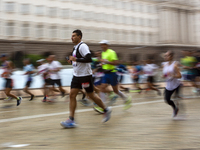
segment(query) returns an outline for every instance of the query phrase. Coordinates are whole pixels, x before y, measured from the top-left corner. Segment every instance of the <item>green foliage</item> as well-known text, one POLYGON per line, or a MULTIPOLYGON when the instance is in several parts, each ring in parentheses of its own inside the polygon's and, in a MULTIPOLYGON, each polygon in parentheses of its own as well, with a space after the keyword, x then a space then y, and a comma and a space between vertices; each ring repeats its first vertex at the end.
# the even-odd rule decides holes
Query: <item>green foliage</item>
POLYGON ((38 66, 37 65, 36 61, 40 59, 44 59, 45 58, 41 55, 32 54, 29 54, 25 55, 25 58, 29 58, 31 62, 31 64, 33 64, 34 66, 38 66))
POLYGON ((68 60, 59 60, 59 62, 63 65, 71 65, 66 61, 68 60))

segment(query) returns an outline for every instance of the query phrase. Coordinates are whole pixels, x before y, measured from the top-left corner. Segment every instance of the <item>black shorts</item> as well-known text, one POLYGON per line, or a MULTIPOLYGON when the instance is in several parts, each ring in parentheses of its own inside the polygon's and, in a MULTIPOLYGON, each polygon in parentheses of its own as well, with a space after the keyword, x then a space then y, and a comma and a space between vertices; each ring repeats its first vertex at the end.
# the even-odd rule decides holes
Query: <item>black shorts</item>
POLYGON ((27 81, 25 86, 27 87, 31 87, 30 86, 32 82, 33 81, 27 81))
POLYGON ((6 80, 5 85, 4 87, 7 88, 13 88, 13 80, 11 79, 4 79, 6 80))
POLYGON ((71 89, 76 88, 76 89, 80 89, 84 88, 85 89, 87 93, 92 93, 94 90, 93 86, 92 75, 88 76, 80 77, 73 76, 71 84, 71 89))
POLYGON ((57 79, 55 80, 51 79, 51 85, 58 85, 60 88, 62 86, 61 81, 61 79, 57 79))
POLYGON ((50 79, 46 79, 44 80, 46 85, 52 85, 52 80, 50 79))
POLYGON ((147 82, 152 83, 154 82, 154 77, 152 76, 150 76, 147 78, 147 82))
POLYGON ((196 75, 186 75, 186 79, 190 81, 195 81, 196 75))
POLYGON ((134 83, 138 83, 139 81, 139 77, 137 76, 138 77, 134 77, 133 80, 134 83))

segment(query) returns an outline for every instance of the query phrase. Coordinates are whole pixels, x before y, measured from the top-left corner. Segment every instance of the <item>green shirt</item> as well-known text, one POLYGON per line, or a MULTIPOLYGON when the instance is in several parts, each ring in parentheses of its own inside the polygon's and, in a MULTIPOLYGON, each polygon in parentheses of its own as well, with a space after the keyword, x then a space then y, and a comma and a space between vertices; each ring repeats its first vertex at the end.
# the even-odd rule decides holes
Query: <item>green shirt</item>
MULTIPOLYGON (((102 52, 102 59, 108 60, 110 62, 117 60, 118 60, 118 58, 116 52, 110 49, 108 49, 104 52, 102 52)), ((102 67, 103 69, 108 70, 114 70, 111 72, 116 72, 115 67, 115 65, 107 64, 103 64, 102 67)))
MULTIPOLYGON (((190 67, 194 67, 198 61, 197 60, 195 57, 191 56, 187 56, 181 59, 181 64, 183 64, 185 66, 190 67)), ((196 73, 196 69, 185 69, 187 70, 187 74, 191 75, 195 75, 196 73)))

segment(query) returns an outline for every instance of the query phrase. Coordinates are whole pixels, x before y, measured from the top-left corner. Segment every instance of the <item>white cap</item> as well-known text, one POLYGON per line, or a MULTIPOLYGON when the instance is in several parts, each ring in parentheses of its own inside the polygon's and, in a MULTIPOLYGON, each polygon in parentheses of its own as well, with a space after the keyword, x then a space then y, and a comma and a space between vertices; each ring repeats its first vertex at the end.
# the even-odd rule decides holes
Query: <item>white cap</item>
POLYGON ((99 42, 101 44, 105 44, 109 45, 109 42, 106 40, 102 40, 103 41, 99 42))
POLYGON ((44 59, 40 59, 40 60, 35 61, 37 62, 42 62, 46 60, 44 59))

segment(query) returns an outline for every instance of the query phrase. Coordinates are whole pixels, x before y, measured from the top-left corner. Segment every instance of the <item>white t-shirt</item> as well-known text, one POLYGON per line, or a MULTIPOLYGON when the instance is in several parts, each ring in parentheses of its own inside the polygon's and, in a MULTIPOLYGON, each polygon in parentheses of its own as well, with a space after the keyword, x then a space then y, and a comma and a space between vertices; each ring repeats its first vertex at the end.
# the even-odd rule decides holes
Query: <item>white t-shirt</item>
MULTIPOLYGON (((48 63, 44 63, 46 64, 43 64, 39 66, 38 65, 38 70, 39 74, 42 74, 43 76, 43 74, 48 72, 48 68, 49 64, 48 63)), ((48 73, 45 77, 45 79, 51 78, 50 77, 50 75, 48 73)))
POLYGON ((165 63, 164 67, 163 68, 163 75, 165 76, 167 84, 166 85, 166 89, 171 91, 175 89, 180 85, 180 81, 176 78, 171 77, 171 73, 172 75, 175 74, 175 70, 174 67, 177 62, 175 60, 173 63, 169 65, 169 62, 165 63))
POLYGON ((60 77, 59 72, 55 71, 51 71, 59 68, 62 68, 62 66, 60 62, 58 61, 52 61, 49 65, 48 69, 51 70, 50 73, 50 78, 54 80, 60 79, 60 77))
MULTIPOLYGON (((80 77, 92 75, 91 65, 90 63, 86 63, 76 62, 73 61, 72 63, 74 72, 73 75, 77 77, 80 77)), ((81 55, 83 57, 90 53, 89 48, 84 42, 83 44, 81 44, 79 48, 79 52, 81 55)), ((76 51, 80 43, 75 46, 74 47, 75 50, 73 52, 73 56, 76 57, 76 51)))
POLYGON ((144 73, 148 76, 155 76, 157 72, 156 71, 158 68, 159 67, 155 64, 146 64, 143 68, 144 73))

